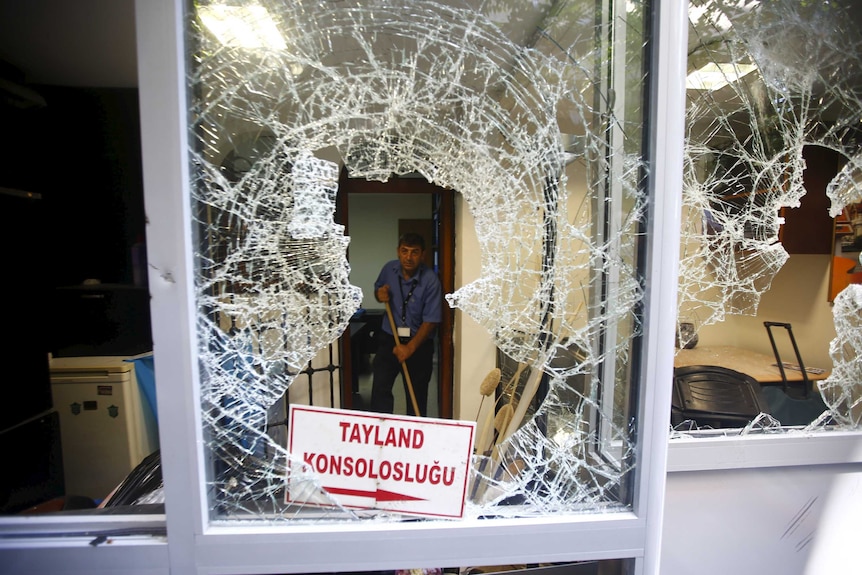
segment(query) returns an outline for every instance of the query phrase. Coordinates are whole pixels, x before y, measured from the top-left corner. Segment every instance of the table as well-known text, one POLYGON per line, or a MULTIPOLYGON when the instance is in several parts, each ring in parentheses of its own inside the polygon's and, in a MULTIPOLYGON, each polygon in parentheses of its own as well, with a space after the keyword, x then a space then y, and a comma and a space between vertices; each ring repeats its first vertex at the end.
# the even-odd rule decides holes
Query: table
MULTIPOLYGON (((776 364, 774 356, 732 346, 707 346, 688 349, 677 350, 674 362, 674 367, 682 367, 696 365, 708 365, 724 367, 747 374, 759 382, 765 384, 782 382, 781 373, 776 364)), ((785 368, 785 373, 788 381, 803 381, 802 373, 798 370, 785 368)), ((825 370, 820 374, 808 372, 808 380, 813 381, 825 379, 830 373, 825 370)), ((807 370, 812 366, 806 366, 807 370)))

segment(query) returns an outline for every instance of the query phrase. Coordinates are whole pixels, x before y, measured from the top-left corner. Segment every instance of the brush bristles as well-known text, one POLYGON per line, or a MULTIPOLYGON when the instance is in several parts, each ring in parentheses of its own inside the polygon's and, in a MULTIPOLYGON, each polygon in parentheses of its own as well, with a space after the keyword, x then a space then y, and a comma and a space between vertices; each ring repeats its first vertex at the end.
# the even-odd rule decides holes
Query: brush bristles
POLYGON ((514 408, 509 404, 504 404, 495 416, 494 426, 498 433, 502 434, 508 427, 514 414, 514 408))
POLYGON ((488 396, 492 394, 500 383, 501 377, 501 370, 498 368, 494 368, 485 377, 480 387, 480 393, 484 396, 488 396))

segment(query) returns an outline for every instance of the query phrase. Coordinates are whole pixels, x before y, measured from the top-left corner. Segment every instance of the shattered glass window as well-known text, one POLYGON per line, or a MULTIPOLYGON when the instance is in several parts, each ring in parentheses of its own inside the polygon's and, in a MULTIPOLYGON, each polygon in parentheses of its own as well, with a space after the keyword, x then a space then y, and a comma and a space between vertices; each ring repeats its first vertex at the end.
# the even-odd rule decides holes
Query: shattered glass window
MULTIPOLYGON (((690 5, 690 26, 686 116, 687 124, 680 275, 678 346, 685 347, 701 327, 724 321, 728 315, 755 315, 761 298, 789 257, 780 240, 783 208, 797 208, 803 195, 804 147, 819 146, 840 155, 839 170, 827 189, 833 218, 862 197, 860 170, 862 95, 862 27, 858 7, 852 2, 809 2, 801 0, 693 0, 690 5)), ((837 338, 830 347, 834 363, 829 377, 814 390, 821 394, 829 413, 812 421, 813 428, 829 423, 858 427, 860 393, 858 370, 861 349, 858 341, 859 285, 851 285, 837 299, 834 307, 837 338)), ((752 427, 763 428, 762 418, 752 427)))
MULTIPOLYGON (((378 181, 412 173, 461 195, 482 254, 479 280, 457 283, 444 300, 485 328, 501 360, 484 381, 461 381, 455 393, 484 395, 496 408, 476 426, 477 443, 470 465, 465 517, 519 516, 577 511, 630 509, 635 447, 637 358, 643 262, 638 258, 645 222, 644 101, 645 7, 637 2, 552 1, 548 0, 301 2, 196 2, 188 16, 191 163, 195 245, 198 354, 205 447, 211 462, 208 483, 212 519, 358 520, 390 514, 348 508, 324 489, 314 468, 301 455, 288 452, 285 437, 289 405, 341 406, 338 341, 363 298, 349 280, 348 237, 335 219, 339 175, 378 181), (285 501, 285 478, 289 471, 292 484, 301 483, 316 505, 285 501)), ((460 342, 461 361, 479 361, 460 342)))

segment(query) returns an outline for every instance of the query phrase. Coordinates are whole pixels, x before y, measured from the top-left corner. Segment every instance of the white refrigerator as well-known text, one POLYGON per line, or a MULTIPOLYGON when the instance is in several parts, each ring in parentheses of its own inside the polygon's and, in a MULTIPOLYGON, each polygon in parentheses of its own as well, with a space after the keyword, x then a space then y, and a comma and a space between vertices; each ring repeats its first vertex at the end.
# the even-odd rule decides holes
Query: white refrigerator
POLYGON ((158 433, 155 414, 139 388, 133 362, 122 356, 52 358, 51 363, 51 384, 54 406, 59 413, 65 487, 65 495, 84 495, 99 501, 103 499, 148 455, 158 448, 158 433))

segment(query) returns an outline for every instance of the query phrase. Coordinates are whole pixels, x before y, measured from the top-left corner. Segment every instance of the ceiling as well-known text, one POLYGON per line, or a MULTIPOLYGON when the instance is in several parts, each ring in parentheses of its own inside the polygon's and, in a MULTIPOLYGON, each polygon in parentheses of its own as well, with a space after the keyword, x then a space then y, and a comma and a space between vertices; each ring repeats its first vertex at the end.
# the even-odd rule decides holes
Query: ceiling
MULTIPOLYGON (((0 0, 0 63, 11 64, 23 77, 10 78, 23 84, 83 87, 137 87, 134 0, 0 0)), ((531 20, 525 28, 506 32, 516 42, 525 42, 526 30, 534 29, 538 20, 531 20)), ((548 6, 524 5, 516 1, 514 5, 519 12, 531 11, 537 13, 532 18, 538 18, 548 6)), ((0 79, 7 77, 9 72, 0 64, 0 79)), ((524 20, 518 26, 525 27, 524 20)))
MULTIPOLYGON (((85 87, 137 87, 134 0, 0 0, 0 62, 11 64, 23 77, 10 78, 22 84, 85 87)), ((0 65, 0 79, 10 72, 0 65)))
POLYGON ((27 84, 86 87, 137 87, 134 5, 134 0, 0 0, 0 59, 15 67, 24 76, 15 80, 27 84))

